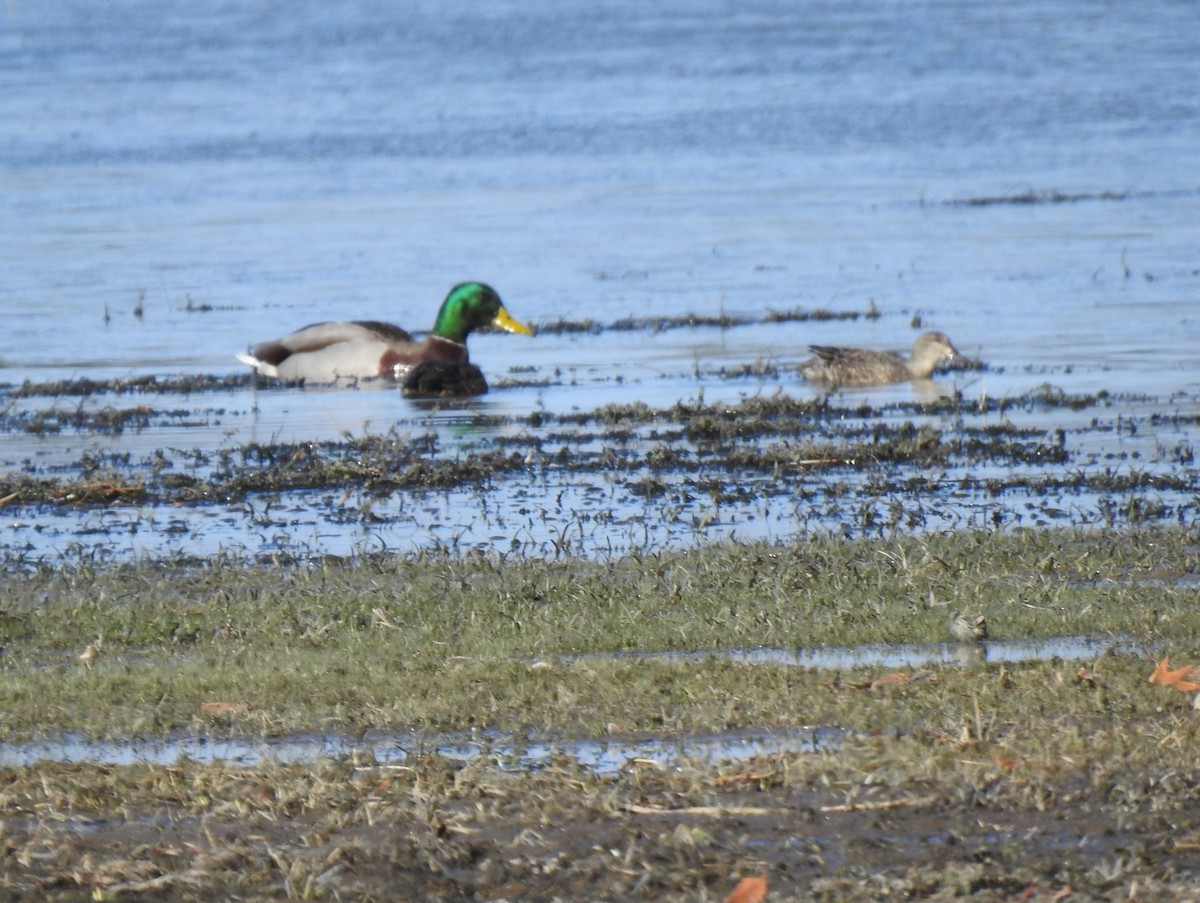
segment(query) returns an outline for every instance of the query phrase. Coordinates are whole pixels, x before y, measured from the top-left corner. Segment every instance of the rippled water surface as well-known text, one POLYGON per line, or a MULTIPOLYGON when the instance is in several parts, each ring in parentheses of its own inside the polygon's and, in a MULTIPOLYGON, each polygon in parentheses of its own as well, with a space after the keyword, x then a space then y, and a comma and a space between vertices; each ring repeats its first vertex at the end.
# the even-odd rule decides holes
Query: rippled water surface
MULTIPOLYGON (((485 398, 434 413, 385 388, 304 391, 278 388, 138 399, 175 415, 124 433, 6 431, 0 446, 0 471, 49 473, 99 454, 146 461, 163 448, 204 454, 253 442, 311 442, 375 432, 438 436, 438 453, 450 456, 528 431, 529 413, 587 410, 609 403, 737 400, 752 395, 814 395, 793 373, 811 343, 907 348, 920 324, 945 331, 987 369, 939 377, 939 388, 972 399, 1018 397, 1048 383, 1064 393, 1112 393, 1097 430, 1094 411, 1008 414, 1021 425, 1069 428, 1074 467, 1130 460, 1153 472, 1171 472, 1195 445, 1200 377, 1200 260, 1195 253, 1200 207, 1200 11, 1190 3, 789 3, 468 3, 106 4, 12 0, 0 14, 0 183, 6 206, 0 221, 0 383, 241 372, 233 352, 318 319, 378 318, 425 330, 448 286, 467 277, 494 283, 516 317, 535 325, 590 320, 602 328, 628 317, 730 316, 743 325, 473 336, 472 355, 495 386, 485 398), (875 319, 767 322, 771 311, 879 312, 875 319), (728 370, 767 363, 761 378, 728 379, 728 370)), ((537 472, 517 484, 391 498, 377 507, 377 523, 340 523, 325 496, 286 498, 287 518, 264 517, 265 500, 193 510, 18 511, 7 516, 0 542, 36 557, 72 545, 143 554, 299 547, 333 552, 439 544, 544 550, 612 551, 733 536, 789 537, 808 524, 788 500, 736 510, 696 501, 665 521, 613 481, 537 472)), ((845 394, 845 404, 907 402, 930 390, 907 385, 845 394)), ((931 527, 987 522, 979 500, 930 518, 931 527)), ((40 407, 113 404, 65 397, 40 407)), ((1063 499, 1091 512, 1104 500, 1063 499)))

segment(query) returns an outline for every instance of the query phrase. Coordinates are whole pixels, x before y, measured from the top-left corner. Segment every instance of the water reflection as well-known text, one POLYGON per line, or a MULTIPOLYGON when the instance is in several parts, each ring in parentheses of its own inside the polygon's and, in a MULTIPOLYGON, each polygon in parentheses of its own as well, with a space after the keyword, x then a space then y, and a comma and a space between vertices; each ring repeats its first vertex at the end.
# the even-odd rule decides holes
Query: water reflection
POLYGON ((77 736, 20 744, 0 744, 0 767, 30 767, 42 761, 120 765, 148 764, 169 765, 184 761, 250 766, 266 762, 291 763, 347 758, 362 764, 401 764, 430 754, 465 762, 482 757, 505 768, 526 771, 545 767, 561 756, 601 773, 612 773, 639 761, 667 766, 683 759, 709 761, 746 759, 774 753, 813 751, 827 747, 841 735, 837 730, 795 730, 761 735, 747 733, 673 739, 528 742, 497 734, 429 736, 370 734, 354 739, 336 735, 301 735, 261 739, 198 737, 137 741, 130 740, 100 741, 77 736))
POLYGON ((1139 653, 1147 647, 1122 636, 1047 636, 1041 639, 1001 640, 985 640, 978 642, 948 642, 935 646, 881 644, 866 646, 827 646, 789 650, 774 648, 760 648, 723 653, 737 662, 758 662, 793 665, 824 669, 877 668, 927 668, 931 665, 969 665, 987 662, 1050 662, 1056 658, 1065 662, 1098 657, 1108 653, 1126 654, 1139 653))
POLYGON ((1125 637, 1093 637, 1076 635, 1029 639, 995 639, 969 643, 949 642, 936 645, 902 644, 878 644, 849 647, 800 647, 792 649, 761 648, 673 653, 644 654, 651 657, 702 659, 717 658, 740 662, 778 664, 829 670, 860 668, 918 668, 942 665, 971 665, 983 663, 1012 663, 1025 661, 1084 660, 1107 654, 1135 654, 1153 647, 1136 643, 1125 637))

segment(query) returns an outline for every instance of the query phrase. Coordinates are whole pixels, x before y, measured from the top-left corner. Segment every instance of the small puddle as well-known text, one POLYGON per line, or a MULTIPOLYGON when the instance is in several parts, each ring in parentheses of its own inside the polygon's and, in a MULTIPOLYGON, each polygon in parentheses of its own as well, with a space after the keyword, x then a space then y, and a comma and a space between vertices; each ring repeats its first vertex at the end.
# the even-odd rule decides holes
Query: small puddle
POLYGON ((1151 648, 1152 644, 1137 644, 1125 636, 1059 636, 1033 639, 992 640, 975 643, 948 642, 935 645, 901 644, 878 644, 849 647, 800 647, 792 649, 766 648, 703 651, 682 653, 636 653, 649 658, 691 659, 720 658, 738 662, 779 664, 830 670, 866 667, 895 668, 915 668, 936 665, 963 665, 984 662, 1005 662, 1065 660, 1080 660, 1097 657, 1108 652, 1132 654, 1151 648))
MULTIPOLYGON (((98 740, 72 735, 22 743, 0 743, 0 767, 30 767, 42 762, 121 765, 142 764, 168 765, 183 761, 253 765, 265 762, 293 763, 332 759, 361 759, 380 764, 394 764, 431 754, 466 762, 485 756, 507 769, 527 771, 545 767, 562 755, 601 774, 617 772, 634 760, 648 760, 665 767, 681 760, 742 761, 761 755, 827 750, 840 744, 845 732, 833 727, 805 728, 765 733, 747 732, 665 739, 524 741, 501 733, 440 734, 368 733, 356 738, 334 734, 304 734, 267 738, 170 737, 146 740, 98 740)), ((719 658, 745 663, 778 664, 826 670, 872 667, 885 669, 1002 662, 1091 659, 1107 653, 1135 654, 1152 649, 1153 644, 1137 644, 1125 637, 1060 636, 1047 638, 930 645, 877 645, 788 649, 764 648, 672 653, 629 653, 635 657, 680 660, 719 658)))
POLYGON ((398 764, 430 754, 465 762, 485 756, 507 770, 530 771, 548 766, 555 758, 564 756, 599 773, 615 773, 638 759, 666 766, 681 760, 743 760, 762 755, 822 750, 836 744, 843 732, 830 728, 756 734, 747 733, 671 739, 521 742, 504 735, 420 735, 380 734, 354 738, 337 735, 296 735, 273 738, 227 738, 193 737, 146 740, 95 740, 73 735, 33 742, 0 744, 0 767, 30 767, 42 762, 118 765, 148 764, 169 765, 184 761, 208 764, 255 765, 266 762, 293 763, 346 758, 379 764, 398 764))

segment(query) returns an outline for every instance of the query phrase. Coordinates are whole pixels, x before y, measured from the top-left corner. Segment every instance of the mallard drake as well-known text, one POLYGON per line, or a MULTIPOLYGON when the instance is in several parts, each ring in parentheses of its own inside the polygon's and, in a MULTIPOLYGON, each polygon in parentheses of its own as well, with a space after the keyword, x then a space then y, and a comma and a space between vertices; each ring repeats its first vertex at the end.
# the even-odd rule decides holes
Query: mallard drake
POLYGON ((815 357, 801 364, 798 371, 808 380, 839 386, 860 386, 877 385, 930 378, 934 370, 941 362, 955 359, 961 356, 946 335, 940 332, 925 332, 916 339, 909 359, 895 352, 883 352, 867 349, 815 345, 809 347, 815 357))
MULTIPOLYGON (((310 325, 283 338, 259 344, 246 353, 238 353, 238 359, 254 368, 259 374, 288 381, 333 382, 343 379, 367 379, 381 377, 403 380, 414 367, 431 362, 468 363, 467 336, 478 327, 489 325, 510 332, 532 336, 533 330, 515 320, 508 312, 494 288, 478 282, 466 282, 452 288, 441 306, 430 334, 420 342, 399 326, 377 321, 326 322, 310 325)), ((487 388, 485 381, 481 391, 473 378, 459 381, 463 389, 455 394, 478 394, 487 388)))

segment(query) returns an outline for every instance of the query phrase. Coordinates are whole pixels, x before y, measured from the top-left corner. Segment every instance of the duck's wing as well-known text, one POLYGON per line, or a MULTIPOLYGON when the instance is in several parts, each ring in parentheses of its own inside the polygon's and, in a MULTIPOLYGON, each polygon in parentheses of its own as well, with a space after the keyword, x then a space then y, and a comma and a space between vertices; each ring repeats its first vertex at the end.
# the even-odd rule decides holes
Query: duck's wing
POLYGON ((809 349, 817 359, 827 364, 843 360, 851 359, 860 353, 862 349, 849 348, 840 346, 810 345, 809 349))
POLYGON ((847 362, 904 361, 903 357, 894 351, 882 351, 868 348, 837 346, 811 345, 810 350, 815 356, 826 362, 840 361, 847 362))
POLYGON ((380 321, 354 321, 347 324, 336 324, 357 327, 367 331, 375 338, 381 338, 390 342, 415 342, 414 337, 407 331, 393 324, 380 321))
POLYGON ((345 322, 323 322, 309 325, 280 339, 262 343, 251 350, 251 355, 260 362, 276 366, 292 355, 316 352, 336 344, 343 343, 367 345, 399 343, 411 343, 415 340, 408 332, 394 325, 377 321, 349 321, 345 322))
POLYGON ((905 361, 899 355, 867 349, 835 346, 809 346, 815 357, 801 367, 801 372, 807 379, 845 386, 867 386, 902 381, 909 378, 905 361))

